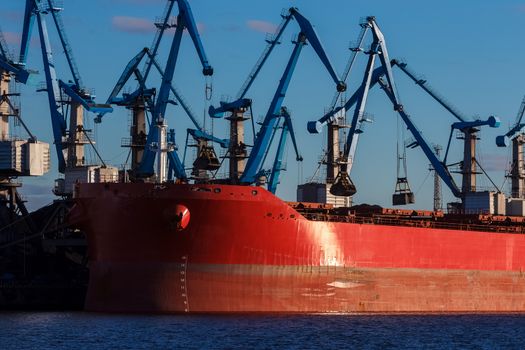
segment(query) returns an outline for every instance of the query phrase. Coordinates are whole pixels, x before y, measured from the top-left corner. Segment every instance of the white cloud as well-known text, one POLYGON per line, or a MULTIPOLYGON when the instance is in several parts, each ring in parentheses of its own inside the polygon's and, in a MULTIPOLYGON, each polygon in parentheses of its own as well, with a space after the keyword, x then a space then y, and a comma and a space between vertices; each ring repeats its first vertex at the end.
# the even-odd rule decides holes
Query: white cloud
POLYGON ((273 24, 274 23, 258 20, 248 20, 246 23, 249 28, 255 31, 266 33, 270 33, 274 34, 277 29, 277 25, 273 24))
MULTIPOLYGON (((112 23, 113 27, 120 31, 132 33, 154 33, 157 29, 153 22, 149 20, 141 18, 125 16, 114 16, 112 19, 112 23)), ((197 22, 196 24, 198 32, 201 34, 207 29, 204 23, 197 22)), ((172 17, 168 23, 176 23, 176 17, 172 17)))
POLYGON ((10 32, 4 32, 2 33, 7 43, 7 44, 14 45, 19 45, 19 44, 21 40, 21 35, 20 33, 10 32))
POLYGON ((112 23, 113 27, 120 31, 132 33, 153 33, 156 29, 154 25, 151 21, 141 18, 125 16, 114 16, 112 19, 112 23))

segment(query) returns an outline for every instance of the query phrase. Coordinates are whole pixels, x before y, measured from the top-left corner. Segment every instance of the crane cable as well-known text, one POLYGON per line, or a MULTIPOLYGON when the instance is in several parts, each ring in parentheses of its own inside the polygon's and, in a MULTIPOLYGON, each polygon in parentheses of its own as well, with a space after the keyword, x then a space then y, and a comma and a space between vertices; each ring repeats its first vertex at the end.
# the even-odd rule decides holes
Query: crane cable
POLYGON ((406 147, 404 146, 405 134, 404 128, 401 127, 400 118, 398 114, 397 119, 396 148, 397 178, 398 179, 402 177, 407 177, 407 166, 406 147), (404 151, 400 152, 400 142, 401 138, 403 141, 403 145, 401 146, 404 151), (403 174, 405 176, 401 176, 401 160, 402 160, 403 174))

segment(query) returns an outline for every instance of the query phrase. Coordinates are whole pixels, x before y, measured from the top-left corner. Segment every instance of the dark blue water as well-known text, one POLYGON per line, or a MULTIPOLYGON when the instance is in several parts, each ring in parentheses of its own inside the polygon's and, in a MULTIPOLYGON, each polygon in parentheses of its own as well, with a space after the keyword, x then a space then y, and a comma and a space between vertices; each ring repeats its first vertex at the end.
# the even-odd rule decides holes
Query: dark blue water
POLYGON ((519 349, 525 349, 525 315, 326 315, 288 316, 254 315, 216 316, 208 315, 195 316, 179 315, 170 316, 128 315, 113 315, 86 313, 0 313, 0 349, 298 349, 519 349))

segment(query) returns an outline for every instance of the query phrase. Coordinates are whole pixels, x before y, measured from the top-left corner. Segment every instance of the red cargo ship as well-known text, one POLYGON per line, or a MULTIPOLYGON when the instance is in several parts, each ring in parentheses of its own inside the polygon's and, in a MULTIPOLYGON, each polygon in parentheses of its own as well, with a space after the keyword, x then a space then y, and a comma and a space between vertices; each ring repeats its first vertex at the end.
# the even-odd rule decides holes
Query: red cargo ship
POLYGON ((92 311, 131 312, 490 312, 525 311, 525 238, 521 218, 476 215, 464 216, 444 215, 440 212, 418 212, 387 209, 354 210, 316 204, 286 203, 264 189, 252 186, 125 183, 79 184, 76 190, 76 205, 71 217, 87 233, 90 258, 90 280, 85 309, 92 311))

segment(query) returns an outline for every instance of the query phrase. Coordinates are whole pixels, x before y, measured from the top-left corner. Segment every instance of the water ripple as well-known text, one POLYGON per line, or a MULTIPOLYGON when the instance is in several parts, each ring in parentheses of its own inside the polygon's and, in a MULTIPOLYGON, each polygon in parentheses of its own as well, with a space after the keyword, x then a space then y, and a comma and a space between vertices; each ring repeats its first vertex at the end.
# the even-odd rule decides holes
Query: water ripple
POLYGON ((0 349, 228 349, 449 349, 523 349, 525 345, 525 315, 518 314, 504 315, 282 315, 172 315, 168 316, 146 315, 113 315, 76 312, 75 313, 0 313, 0 349))

